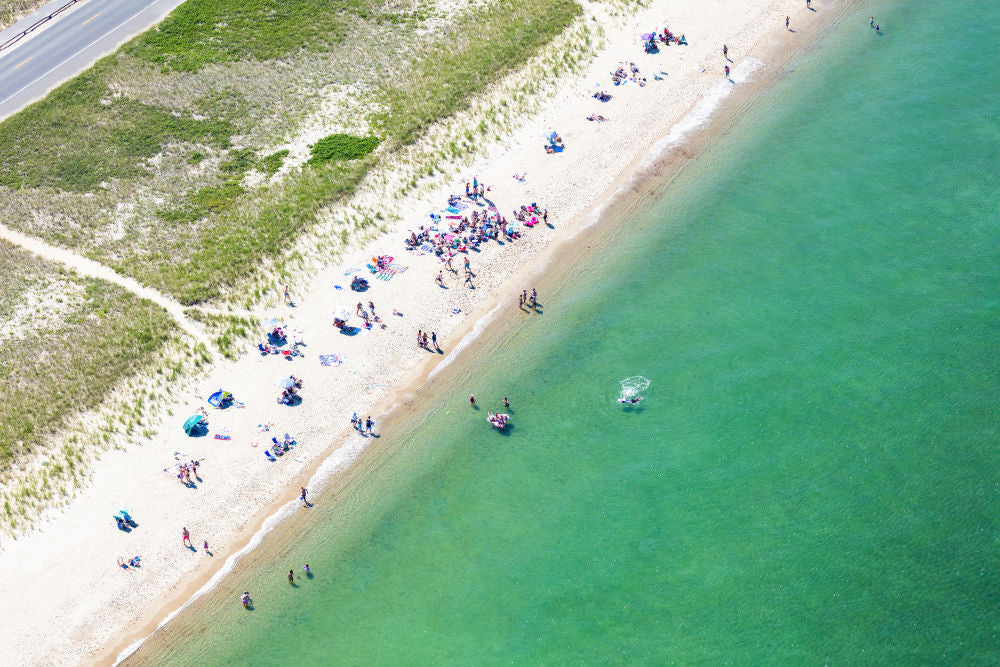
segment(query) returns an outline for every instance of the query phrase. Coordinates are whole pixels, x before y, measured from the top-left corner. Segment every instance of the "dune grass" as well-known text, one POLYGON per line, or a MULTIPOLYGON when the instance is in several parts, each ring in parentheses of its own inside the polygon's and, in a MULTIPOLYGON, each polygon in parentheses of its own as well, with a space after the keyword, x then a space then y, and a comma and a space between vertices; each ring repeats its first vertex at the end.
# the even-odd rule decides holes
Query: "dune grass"
POLYGON ((0 401, 0 474, 16 460, 45 447, 54 433, 66 425, 68 419, 77 413, 97 407, 126 376, 147 367, 176 329, 166 311, 109 283, 76 277, 5 242, 0 240, 0 299, 0 312, 18 314, 16 322, 7 322, 9 335, 0 346, 0 382, 5 400, 0 401), (40 304, 34 299, 44 292, 48 299, 40 304), (56 317, 46 317, 46 309, 57 310, 56 317))

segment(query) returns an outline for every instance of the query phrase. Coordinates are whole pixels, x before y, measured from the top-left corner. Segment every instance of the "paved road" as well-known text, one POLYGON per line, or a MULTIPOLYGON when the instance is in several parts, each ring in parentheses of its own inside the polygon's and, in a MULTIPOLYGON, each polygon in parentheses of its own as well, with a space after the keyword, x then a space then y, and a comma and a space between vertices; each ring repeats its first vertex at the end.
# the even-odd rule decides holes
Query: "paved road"
MULTIPOLYGON (((0 56, 0 119, 7 117, 30 103, 39 99, 54 87, 80 73, 101 57, 114 51, 119 45, 158 22, 184 0, 85 0, 70 12, 53 20, 51 24, 19 45, 0 56)), ((34 20, 29 17, 28 24, 34 20)))

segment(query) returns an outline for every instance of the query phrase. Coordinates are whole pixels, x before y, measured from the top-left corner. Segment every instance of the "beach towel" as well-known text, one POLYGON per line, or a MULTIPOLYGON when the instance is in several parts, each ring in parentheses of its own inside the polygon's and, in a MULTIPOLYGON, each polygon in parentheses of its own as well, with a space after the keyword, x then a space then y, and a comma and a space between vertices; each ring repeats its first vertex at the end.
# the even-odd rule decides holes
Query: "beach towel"
POLYGON ((380 280, 387 281, 391 280, 394 274, 390 272, 385 272, 376 274, 375 278, 380 280))
POLYGON ((347 359, 344 355, 333 353, 334 354, 321 355, 319 357, 322 366, 332 366, 336 367, 341 365, 347 359))
POLYGON ((461 209, 458 208, 453 205, 446 208, 445 211, 455 214, 459 213, 461 209))
POLYGON ((345 276, 348 276, 361 270, 358 268, 350 268, 352 269, 347 269, 344 273, 345 276))
POLYGON ((462 218, 462 216, 458 215, 449 215, 445 217, 449 219, 461 220, 462 218))
POLYGON ((404 272, 408 269, 408 267, 397 263, 392 263, 394 264, 390 264, 388 268, 394 273, 397 274, 404 272))

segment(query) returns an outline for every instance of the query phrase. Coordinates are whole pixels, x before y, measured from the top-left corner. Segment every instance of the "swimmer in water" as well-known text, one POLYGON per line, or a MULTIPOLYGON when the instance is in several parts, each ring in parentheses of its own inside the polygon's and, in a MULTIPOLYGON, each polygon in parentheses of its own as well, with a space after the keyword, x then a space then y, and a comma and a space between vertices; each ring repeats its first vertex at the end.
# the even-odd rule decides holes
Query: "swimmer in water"
POLYGON ((244 607, 244 608, 248 608, 250 604, 250 595, 248 591, 245 591, 241 597, 241 601, 244 607))
POLYGON ((642 397, 634 397, 629 399, 623 398, 618 399, 619 404, 638 404, 642 399, 642 397))

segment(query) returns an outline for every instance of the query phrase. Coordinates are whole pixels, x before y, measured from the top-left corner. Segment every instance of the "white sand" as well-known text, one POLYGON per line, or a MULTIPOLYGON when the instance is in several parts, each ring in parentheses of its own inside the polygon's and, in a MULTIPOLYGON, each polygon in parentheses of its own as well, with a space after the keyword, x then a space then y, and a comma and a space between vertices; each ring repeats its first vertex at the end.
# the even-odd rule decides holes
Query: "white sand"
MULTIPOLYGON (((660 0, 634 18, 606 21, 603 7, 590 7, 608 29, 608 45, 582 77, 567 77, 546 107, 465 172, 494 187, 488 195, 510 219, 511 208, 534 201, 548 209, 554 228, 536 227, 521 241, 470 254, 477 290, 462 289, 460 278, 446 273, 449 290, 433 283, 441 264, 432 255, 416 257, 403 251, 402 237, 443 206, 448 192, 464 192, 464 179, 434 194, 434 209, 416 201, 399 209, 412 212, 383 237, 319 272, 308 286, 291 285, 296 307, 279 307, 272 313, 303 333, 307 356, 291 361, 253 353, 211 369, 185 404, 176 405, 152 443, 106 454, 95 466, 91 485, 37 531, 7 545, 0 557, 0 628, 0 653, 7 664, 59 664, 91 662, 175 604, 215 571, 280 500, 293 500, 308 470, 346 444, 352 411, 367 417, 383 392, 425 371, 434 355, 414 346, 415 330, 435 330, 446 353, 456 344, 450 335, 468 326, 466 315, 486 312, 499 297, 516 300, 516 293, 499 294, 497 288, 549 243, 566 236, 592 217, 582 215, 702 97, 707 101, 692 111, 700 119, 725 93, 721 44, 727 43, 736 82, 751 65, 740 60, 794 8, 793 28, 814 19, 791 0, 660 0), (387 283, 372 279, 372 290, 360 295, 347 289, 346 268, 361 268, 374 253, 388 253, 410 269, 387 283), (345 337, 331 326, 331 311, 340 304, 349 306, 372 300, 388 328, 345 337), (248 407, 210 412, 211 430, 208 437, 188 438, 180 425, 220 387, 232 391, 248 407), (690 46, 671 46, 652 56, 643 53, 637 35, 665 24, 676 33, 685 33, 690 46), (191 490, 161 470, 174 463, 174 451, 203 460, 201 481, 191 490), (304 379, 303 403, 295 408, 276 404, 275 378, 291 373, 304 379), (301 444, 276 465, 266 462, 262 449, 272 436, 288 431, 301 444), (608 74, 621 60, 636 62, 649 85, 611 86, 608 74), (127 505, 140 526, 128 535, 116 529, 110 516, 123 505, 127 505), (559 155, 544 154, 542 133, 557 129, 568 148, 559 155), (115 558, 141 554, 143 567, 134 573, 118 570, 115 558), (342 367, 321 367, 318 356, 331 353, 348 355, 342 367), (615 96, 604 105, 590 97, 598 81, 615 96), (181 528, 190 529, 196 552, 181 546, 181 528), (212 439, 222 426, 231 429, 231 441, 212 439), (602 125, 584 119, 593 112, 611 119, 602 125), (276 422, 274 431, 259 433, 257 423, 276 422), (202 540, 207 539, 213 556, 202 553, 202 540), (527 172, 527 180, 519 184, 511 175, 527 172), (668 73, 661 82, 652 78, 660 69, 668 73)), ((804 40, 809 32, 782 33, 777 39, 804 40)), ((698 129, 688 118, 679 128, 698 129)), ((677 130, 666 143, 683 138, 677 130)))

